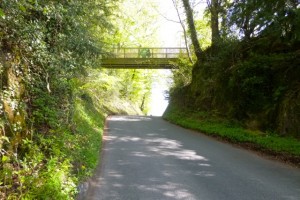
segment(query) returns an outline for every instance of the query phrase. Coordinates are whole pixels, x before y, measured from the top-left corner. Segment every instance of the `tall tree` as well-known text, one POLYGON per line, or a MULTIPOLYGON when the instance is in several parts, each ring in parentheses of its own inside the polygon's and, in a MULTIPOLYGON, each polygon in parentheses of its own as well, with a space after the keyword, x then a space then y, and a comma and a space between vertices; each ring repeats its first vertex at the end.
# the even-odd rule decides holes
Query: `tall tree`
POLYGON ((187 37, 187 33, 184 21, 182 19, 178 8, 178 4, 177 0, 172 0, 173 2, 173 4, 176 10, 180 25, 181 25, 183 31, 185 44, 189 59, 192 64, 193 62, 193 61, 190 50, 188 43, 187 37))
POLYGON ((195 26, 194 20, 193 11, 190 4, 189 0, 182 0, 184 7, 186 15, 188 25, 190 32, 190 34, 193 46, 194 46, 195 55, 196 55, 198 61, 202 60, 203 58, 203 52, 201 48, 198 40, 197 33, 195 26))
POLYGON ((214 47, 220 38, 219 23, 219 16, 220 4, 221 0, 207 0, 208 8, 210 9, 211 17, 211 31, 212 47, 214 47))

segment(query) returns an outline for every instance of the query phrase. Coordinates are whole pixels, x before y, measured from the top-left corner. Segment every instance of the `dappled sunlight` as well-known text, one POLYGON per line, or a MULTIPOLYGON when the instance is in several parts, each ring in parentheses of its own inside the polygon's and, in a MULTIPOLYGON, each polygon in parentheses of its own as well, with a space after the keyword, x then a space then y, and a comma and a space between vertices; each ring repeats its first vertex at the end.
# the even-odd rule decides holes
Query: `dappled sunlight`
MULTIPOLYGON (((104 151, 101 171, 104 175, 96 181, 92 183, 95 195, 91 200, 98 200, 96 193, 103 199, 157 199, 172 200, 221 199, 224 190, 228 196, 234 193, 233 196, 239 198, 244 191, 253 190, 248 187, 259 188, 254 184, 261 183, 256 180, 235 178, 238 182, 231 185, 235 180, 231 180, 230 173, 236 175, 239 166, 232 167, 226 162, 232 162, 226 155, 231 152, 229 148, 223 144, 215 143, 211 146, 207 145, 208 141, 206 138, 192 132, 185 132, 183 129, 170 125, 159 118, 153 117, 122 117, 113 117, 116 121, 109 120, 109 128, 104 139, 104 151), (219 157, 215 157, 214 148, 222 148, 223 155, 219 157), (234 189, 241 185, 246 185, 241 190, 234 189), (210 190, 210 195, 205 191, 210 190), (148 123, 149 118, 153 121, 148 123), (236 195, 237 191, 241 193, 236 195)), ((233 153, 233 159, 239 158, 239 155, 233 153)), ((244 170, 240 170, 240 173, 249 173, 244 170)))
POLYGON ((110 116, 109 119, 111 121, 122 121, 126 122, 126 121, 130 122, 134 121, 138 122, 139 121, 150 121, 153 119, 149 117, 137 116, 110 116))
POLYGON ((150 185, 152 186, 146 185, 136 185, 137 189, 141 190, 142 191, 148 191, 155 192, 159 192, 159 189, 155 186, 157 185, 150 185))
POLYGON ((179 200, 184 199, 195 199, 197 198, 186 189, 183 189, 183 185, 171 182, 168 182, 164 184, 142 185, 135 185, 136 188, 142 192, 153 192, 162 193, 162 195, 169 199, 179 200))
MULTIPOLYGON (((204 162, 210 161, 203 156, 198 154, 193 150, 188 149, 184 148, 182 142, 162 137, 156 137, 161 135, 155 132, 145 133, 145 136, 144 138, 133 136, 128 135, 120 136, 104 136, 104 140, 114 142, 114 143, 131 142, 142 144, 144 145, 147 151, 143 152, 133 151, 129 154, 132 156, 141 157, 145 157, 154 156, 153 153, 157 156, 171 156, 181 160, 202 161, 206 161, 204 162)), ((133 116, 114 116, 109 119, 111 121, 146 121, 153 119, 149 117, 133 116)), ((203 163, 199 163, 198 166, 204 166, 208 167, 211 164, 203 163)), ((157 130, 160 132, 169 131, 165 128, 161 128, 157 130)), ((120 131, 120 128, 115 127, 110 131, 120 131)))
POLYGON ((161 181, 158 179, 149 178, 150 182, 152 182, 152 184, 146 184, 148 185, 143 184, 137 185, 139 184, 134 184, 133 186, 142 193, 148 192, 155 193, 161 193, 164 198, 177 200, 186 199, 198 199, 193 194, 186 189, 184 189, 184 185, 172 182, 168 182, 161 184, 157 184, 155 183, 161 181))
POLYGON ((142 139, 138 137, 123 136, 123 137, 110 136, 104 135, 106 136, 103 136, 104 141, 111 141, 118 142, 116 141, 121 142, 131 142, 129 141, 134 142, 139 141, 142 139))
POLYGON ((203 166, 210 167, 212 165, 209 164, 201 163, 197 165, 199 166, 203 166))
POLYGON ((163 156, 173 156, 179 159, 184 160, 198 160, 209 161, 205 157, 198 155, 197 154, 195 151, 181 148, 183 146, 182 145, 179 141, 173 140, 171 140, 167 138, 156 138, 152 139, 145 139, 146 144, 155 143, 155 145, 148 146, 148 150, 154 152, 155 152, 163 156))
POLYGON ((152 137, 153 136, 159 136, 159 134, 155 133, 149 133, 145 135, 152 137))
POLYGON ((120 188, 124 187, 124 185, 116 183, 112 185, 112 186, 116 188, 120 188))
POLYGON ((103 138, 105 141, 109 141, 114 140, 118 137, 114 136, 110 136, 104 135, 103 138))
POLYGON ((130 141, 137 142, 135 141, 139 141, 142 139, 138 137, 134 137, 124 136, 126 137, 121 137, 117 139, 120 141, 126 142, 130 141))
POLYGON ((164 191, 163 194, 168 197, 171 197, 175 199, 189 199, 191 198, 196 199, 187 189, 183 189, 182 185, 181 184, 171 183, 173 182, 168 182, 168 183, 161 185, 160 185, 157 187, 164 191))
MULTIPOLYGON (((177 159, 186 160, 191 160, 208 161, 208 159, 200 155, 198 155, 195 151, 182 148, 182 144, 179 142, 175 140, 171 140, 166 138, 144 138, 125 136, 118 137, 112 136, 104 136, 104 139, 108 141, 121 142, 140 142, 144 143, 147 147, 148 152, 152 152, 151 155, 154 152, 159 155, 164 156, 173 156, 177 158, 177 159)), ((149 156, 144 153, 136 152, 132 152, 131 155, 143 157, 146 157, 149 156)))
POLYGON ((207 177, 211 177, 216 176, 214 175, 216 174, 209 171, 200 171, 202 172, 198 172, 193 175, 198 176, 207 177))
POLYGON ((160 131, 165 131, 169 130, 165 128, 161 128, 161 129, 158 130, 160 131))
POLYGON ((194 151, 190 150, 186 150, 176 151, 173 152, 161 150, 158 148, 154 148, 154 152, 155 151, 161 154, 161 155, 168 156, 173 156, 179 159, 184 160, 200 160, 207 161, 207 159, 205 157, 197 155, 194 151))
POLYGON ((171 140, 166 138, 156 138, 152 139, 145 139, 145 142, 150 143, 157 143, 159 148, 160 147, 161 147, 169 149, 177 149, 181 147, 182 146, 179 142, 175 140, 171 140))
POLYGON ((119 179, 123 177, 123 175, 118 172, 113 170, 110 170, 107 172, 109 177, 113 177, 114 178, 119 179))
POLYGON ((150 155, 148 155, 142 152, 132 152, 131 154, 132 156, 143 157, 150 157, 150 155))
POLYGON ((110 134, 103 137, 106 142, 105 149, 106 153, 119 155, 115 159, 112 165, 104 165, 106 168, 106 176, 102 178, 102 184, 99 185, 99 191, 105 188, 105 199, 119 199, 126 198, 128 193, 129 199, 140 199, 139 195, 143 194, 143 199, 166 199, 173 200, 196 199, 195 192, 181 182, 181 179, 193 180, 198 179, 213 179, 216 175, 209 160, 198 152, 189 147, 188 143, 170 137, 170 131, 166 128, 145 126, 147 131, 142 133, 133 126, 125 130, 120 129, 121 125, 125 121, 134 122, 157 120, 153 117, 119 116, 113 116, 108 121, 115 121, 114 126, 110 126, 108 132, 110 134), (180 168, 182 164, 186 168, 180 168), (120 194, 127 194, 121 197, 120 194))
POLYGON ((124 166, 132 164, 130 163, 132 162, 122 160, 118 160, 117 163, 119 166, 124 166))

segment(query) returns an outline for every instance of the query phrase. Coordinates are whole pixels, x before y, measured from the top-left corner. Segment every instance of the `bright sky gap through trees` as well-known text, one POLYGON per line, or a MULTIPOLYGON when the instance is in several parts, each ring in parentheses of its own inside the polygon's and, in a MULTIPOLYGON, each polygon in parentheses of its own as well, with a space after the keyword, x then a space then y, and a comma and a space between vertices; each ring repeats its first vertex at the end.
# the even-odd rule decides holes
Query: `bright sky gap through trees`
MULTIPOLYGON (((174 7, 172 0, 152 0, 149 4, 153 3, 153 6, 157 5, 158 7, 155 8, 158 16, 158 40, 162 47, 185 47, 183 36, 183 31, 178 19, 178 16, 174 7)), ((158 77, 154 81, 151 91, 150 104, 150 108, 149 115, 157 116, 161 116, 165 110, 168 105, 168 100, 164 97, 166 96, 165 92, 169 90, 172 71, 168 70, 160 70, 158 77)), ((206 5, 205 1, 204 3, 197 3, 195 6, 198 11, 197 14, 198 17, 202 17, 206 5)), ((181 7, 182 18, 184 18, 184 11, 181 7)))
MULTIPOLYGON (((158 21, 159 27, 158 31, 159 37, 159 41, 163 47, 184 47, 183 35, 183 31, 180 24, 177 22, 179 22, 177 14, 173 4, 172 0, 152 0, 153 4, 159 6, 154 10, 156 10, 159 17, 158 21)), ((205 1, 204 3, 200 3, 198 2, 195 6, 195 12, 197 9, 197 15, 198 17, 202 17, 206 5, 205 1)), ((183 18, 185 18, 184 13, 184 11, 181 7, 181 13, 183 18)))

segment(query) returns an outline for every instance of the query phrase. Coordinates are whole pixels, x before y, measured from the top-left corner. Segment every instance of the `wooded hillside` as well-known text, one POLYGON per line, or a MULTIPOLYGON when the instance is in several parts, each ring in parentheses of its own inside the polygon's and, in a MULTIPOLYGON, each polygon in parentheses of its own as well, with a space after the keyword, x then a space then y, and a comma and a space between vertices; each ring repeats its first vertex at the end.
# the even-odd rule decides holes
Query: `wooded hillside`
POLYGON ((201 31, 192 25, 196 23, 192 16, 193 8, 188 0, 181 0, 184 6, 191 35, 191 39, 197 59, 192 72, 192 82, 187 85, 179 85, 175 87, 171 96, 171 105, 199 112, 205 111, 220 117, 237 120, 250 129, 274 132, 284 135, 300 137, 300 37, 300 14, 299 1, 294 0, 264 1, 249 0, 245 1, 237 1, 217 0, 207 1, 207 14, 211 29, 211 47, 202 50, 195 37, 201 38, 201 31))
MULTIPOLYGON (((19 1, 3 0, 0 4, 0 199, 73 199, 78 191, 77 186, 92 174, 98 162, 105 117, 109 114, 143 114, 147 109, 147 103, 150 93, 152 70, 109 70, 101 69, 101 56, 109 52, 111 48, 128 40, 128 35, 120 28, 128 22, 133 26, 139 22, 129 21, 129 17, 120 17, 124 6, 121 2, 113 0, 99 0, 85 1, 77 0, 65 1, 43 0, 23 0, 19 1)), ((141 38, 135 37, 140 45, 144 45, 141 38)), ((136 45, 134 40, 126 45, 136 45)), ((131 34, 142 31, 133 29, 131 34)))

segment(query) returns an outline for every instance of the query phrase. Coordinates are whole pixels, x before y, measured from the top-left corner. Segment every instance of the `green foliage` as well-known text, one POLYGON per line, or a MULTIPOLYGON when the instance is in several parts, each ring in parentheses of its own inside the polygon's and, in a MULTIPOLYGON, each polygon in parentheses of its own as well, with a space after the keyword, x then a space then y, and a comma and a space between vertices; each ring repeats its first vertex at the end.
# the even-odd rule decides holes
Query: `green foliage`
POLYGON ((190 61, 186 58, 179 58, 179 61, 176 63, 178 67, 179 68, 172 71, 173 75, 173 89, 175 89, 177 87, 183 87, 191 83, 192 73, 193 66, 192 65, 190 61))
POLYGON ((107 112, 113 114, 113 113, 134 114, 140 113, 141 114, 140 110, 146 113, 146 103, 144 109, 140 108, 143 103, 143 100, 148 100, 150 95, 150 90, 152 82, 152 75, 155 73, 151 70, 147 70, 129 69, 128 70, 122 69, 102 69, 100 70, 89 70, 89 74, 86 80, 87 81, 82 87, 91 97, 101 105, 105 106, 104 110, 107 109, 107 112), (109 101, 106 99, 112 99, 109 101))
MULTIPOLYGON (((204 53, 204 59, 194 65, 191 83, 183 87, 180 83, 172 90, 171 101, 178 105, 199 111, 206 111, 226 118, 239 120, 249 128, 264 131, 274 131, 284 135, 299 137, 299 121, 300 117, 299 110, 299 97, 297 92, 299 88, 299 33, 299 2, 293 1, 279 1, 275 3, 270 1, 252 1, 234 1, 230 4, 224 5, 223 9, 228 7, 226 20, 222 9, 222 26, 220 41, 213 47, 207 48, 204 53)), ((202 29, 199 33, 205 35, 202 29)))
MULTIPOLYGON (((300 63, 296 53, 275 53, 267 55, 262 55, 258 47, 259 53, 253 52, 250 53, 241 51, 243 45, 239 45, 222 46, 224 50, 211 57, 198 68, 194 70, 192 83, 189 87, 190 91, 188 98, 190 98, 190 107, 194 106, 198 109, 212 112, 216 111, 227 117, 243 120, 249 127, 264 130, 269 130, 280 131, 280 133, 297 135, 295 129, 289 127, 294 131, 282 131, 281 124, 282 105, 289 96, 287 94, 296 89, 299 81, 297 77, 300 73, 297 67, 300 63)), ((289 117, 290 120, 299 118, 299 114, 295 113, 289 117)), ((294 107, 288 109, 296 109, 297 105, 293 102, 294 107)), ((295 122, 292 126, 297 126, 295 122)))
POLYGON ((286 137, 281 137, 273 133, 267 132, 254 131, 243 128, 243 127, 235 122, 226 120, 213 116, 208 113, 199 113, 187 110, 183 110, 178 108, 173 104, 167 111, 164 115, 164 118, 172 122, 181 126, 203 132, 208 135, 219 137, 233 143, 237 143, 243 145, 249 146, 255 149, 275 155, 282 156, 286 159, 296 164, 300 157, 300 141, 294 138, 286 137))
MULTIPOLYGON (((0 184, 0 199, 73 199, 76 193, 77 175, 81 178, 87 176, 95 165, 95 159, 87 160, 83 159, 84 153, 77 155, 76 150, 80 151, 82 146, 88 146, 84 135, 77 134, 72 121, 74 117, 75 99, 74 92, 78 84, 73 80, 85 75, 87 68, 99 64, 99 57, 105 45, 102 37, 108 33, 111 28, 111 16, 117 1, 105 1, 101 0, 83 1, 76 0, 68 1, 42 1, 24 0, 20 1, 0 1, 0 122, 0 184), (77 166, 78 160, 82 160, 83 165, 77 166), (86 172, 83 168, 87 168, 86 172)), ((92 133, 99 136, 101 128, 100 124, 96 134, 96 128, 92 133)))
POLYGON ((114 24, 117 28, 113 34, 113 47, 123 47, 146 46, 144 47, 158 45, 157 32, 157 25, 156 21, 158 16, 156 8, 157 4, 156 2, 150 2, 142 0, 137 0, 133 1, 122 1, 119 6, 119 13, 114 20, 114 24))
MULTIPOLYGON (((278 120, 279 124, 278 130, 283 134, 288 134, 292 135, 296 137, 299 137, 300 129, 299 125, 300 123, 300 94, 299 92, 300 88, 300 84, 295 84, 286 92, 282 102, 280 105, 279 112, 278 120)), ((281 89, 280 91, 277 93, 280 93, 281 89)))
POLYGON ((71 173, 70 169, 72 166, 64 153, 59 150, 59 144, 54 141, 58 141, 55 136, 48 138, 39 135, 36 139, 24 139, 21 147, 27 150, 25 155, 22 156, 17 154, 10 155, 9 152, 5 152, 2 156, 2 162, 1 167, 0 180, 3 180, 0 192, 1 198, 8 199, 69 199, 76 194, 76 178, 71 173), (10 194, 7 196, 4 194, 10 194))
POLYGON ((296 7, 299 5, 299 1, 289 0, 279 0, 275 2, 267 1, 268 0, 260 1, 253 0, 243 1, 237 1, 237 0, 232 3, 231 7, 228 11, 229 21, 229 25, 234 25, 243 35, 244 39, 248 40, 252 37, 259 35, 267 31, 269 35, 273 36, 277 39, 282 36, 291 41, 299 40, 299 32, 294 30, 298 27, 299 14, 298 16, 299 9, 296 7))
MULTIPOLYGON (((99 150, 101 149, 102 135, 104 128, 104 121, 107 114, 116 113, 120 113, 137 114, 139 108, 133 109, 126 99, 121 99, 119 84, 122 82, 117 77, 108 75, 107 72, 96 70, 90 70, 89 78, 84 81, 77 79, 72 79, 69 86, 73 88, 75 102, 74 103, 72 115, 71 124, 61 124, 57 119, 55 122, 61 125, 53 127, 43 134, 34 134, 32 139, 24 139, 20 145, 20 153, 25 155, 12 154, 8 152, 2 155, 2 170, 0 174, 0 180, 4 180, 0 193, 1 198, 42 199, 74 199, 77 192, 77 186, 79 182, 83 181, 93 173, 99 161, 99 150), (101 76, 101 79, 95 78, 101 76), (70 127, 65 126, 70 125, 70 127)), ((1 141, 5 144, 10 143, 9 139, 3 137, 1 141)), ((40 101, 41 105, 43 105, 44 101, 40 101)), ((47 99, 48 95, 44 97, 47 99)))
POLYGON ((195 21, 195 24, 198 35, 198 38, 202 49, 207 49, 210 45, 211 47, 211 31, 209 25, 209 19, 208 21, 207 17, 203 17, 203 19, 195 21))
POLYGON ((101 146, 103 129, 104 129, 105 113, 102 111, 96 109, 94 105, 92 100, 88 100, 82 96, 76 99, 75 108, 74 122, 76 125, 76 135, 68 142, 74 146, 70 149, 67 149, 70 154, 74 156, 74 169, 80 179, 80 180, 84 180, 86 177, 91 176, 99 160, 99 151, 101 146), (73 142, 76 141, 76 143, 73 142))

